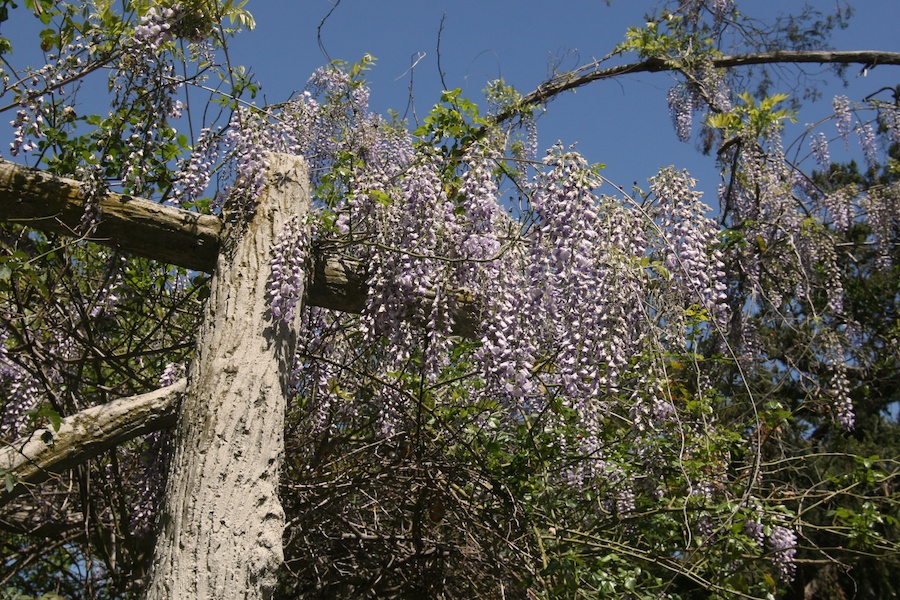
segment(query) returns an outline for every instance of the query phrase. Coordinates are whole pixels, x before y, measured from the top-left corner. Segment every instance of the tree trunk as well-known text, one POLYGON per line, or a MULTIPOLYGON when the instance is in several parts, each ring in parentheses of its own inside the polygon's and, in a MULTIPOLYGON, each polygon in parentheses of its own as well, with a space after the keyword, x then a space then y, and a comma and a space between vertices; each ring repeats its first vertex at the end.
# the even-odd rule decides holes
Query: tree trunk
POLYGON ((284 513, 277 496, 280 466, 284 448, 283 425, 296 340, 296 328, 273 323, 266 292, 273 244, 292 215, 304 216, 309 210, 307 171, 302 159, 283 155, 270 155, 269 183, 260 198, 253 219, 233 245, 223 243, 193 361, 188 374, 188 390, 179 413, 174 454, 159 525, 159 533, 147 599, 271 598, 282 556, 284 513))

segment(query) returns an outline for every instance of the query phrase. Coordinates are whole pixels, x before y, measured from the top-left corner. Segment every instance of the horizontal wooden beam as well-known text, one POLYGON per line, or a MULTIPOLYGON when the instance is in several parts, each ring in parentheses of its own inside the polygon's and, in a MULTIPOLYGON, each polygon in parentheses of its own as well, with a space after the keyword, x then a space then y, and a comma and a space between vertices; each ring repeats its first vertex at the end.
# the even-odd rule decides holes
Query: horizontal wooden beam
MULTIPOLYGON (((213 273, 219 251, 223 223, 218 217, 167 206, 149 200, 108 192, 99 201, 101 217, 98 225, 89 236, 82 236, 78 231, 87 200, 79 181, 51 175, 43 171, 0 160, 0 220, 19 224, 43 231, 76 237, 133 254, 198 271, 213 273)), ((341 257, 334 253, 316 252, 312 286, 309 291, 311 304, 351 312, 360 312, 365 303, 366 293, 365 266, 359 261, 341 257)))
POLYGON ((216 217, 167 206, 148 200, 115 193, 106 193, 98 202, 102 219, 88 237, 79 234, 79 226, 85 210, 86 198, 80 182, 51 175, 43 171, 0 160, 0 219, 45 231, 81 238, 134 254, 195 270, 211 272, 218 255, 222 221, 216 217))
POLYGON ((171 386, 137 396, 122 398, 87 409, 63 419, 58 430, 48 427, 34 432, 0 449, 0 474, 12 476, 14 484, 10 486, 0 481, 0 508, 32 485, 40 483, 124 442, 155 431, 172 427, 175 423, 177 410, 186 388, 186 379, 182 378, 171 386))
MULTIPOLYGON (((211 273, 215 268, 223 227, 222 221, 214 215, 203 215, 140 198, 109 192, 99 200, 101 215, 99 223, 89 236, 82 236, 78 231, 87 200, 79 181, 51 175, 43 171, 0 160, 0 221, 16 223, 43 231, 77 237, 133 254, 198 271, 211 273)), ((306 302, 310 305, 359 314, 365 306, 367 294, 367 265, 362 261, 345 256, 330 248, 321 246, 314 249, 311 280, 308 284, 306 302)), ((465 293, 459 293, 459 304, 464 308, 456 314, 455 333, 471 337, 477 329, 477 315, 465 293)))

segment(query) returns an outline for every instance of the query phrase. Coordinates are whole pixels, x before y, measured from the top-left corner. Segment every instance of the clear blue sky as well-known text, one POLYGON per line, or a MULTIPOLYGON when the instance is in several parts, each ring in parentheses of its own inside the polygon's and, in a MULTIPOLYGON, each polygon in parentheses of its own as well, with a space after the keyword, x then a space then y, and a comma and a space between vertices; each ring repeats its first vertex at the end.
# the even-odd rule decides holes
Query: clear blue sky
MULTIPOLYGON (((321 28, 321 42, 328 57, 354 62, 367 52, 379 59, 370 74, 372 110, 383 113, 392 108, 411 119, 423 117, 438 99, 444 86, 438 74, 438 31, 444 18, 440 44, 440 66, 447 88, 458 88, 481 105, 481 91, 489 80, 499 77, 526 93, 546 79, 554 65, 564 71, 608 54, 623 38, 627 25, 642 26, 644 14, 656 0, 613 0, 611 7, 600 0, 569 0, 553 2, 529 0, 341 0, 250 0, 246 6, 256 18, 257 29, 237 35, 230 48, 231 63, 249 66, 263 86, 259 102, 278 103, 302 88, 312 71, 328 61, 317 40, 317 28, 332 8, 333 12, 321 28)), ((674 79, 670 73, 643 74, 598 82, 556 98, 538 122, 541 151, 559 140, 568 145, 575 143, 589 161, 607 163, 606 176, 628 190, 634 180, 646 190, 646 179, 663 166, 672 165, 690 170, 707 194, 714 194, 719 181, 713 158, 700 155, 692 143, 677 142, 664 98, 674 79)), ((852 0, 856 13, 847 30, 836 32, 833 48, 900 51, 900 0, 852 0)), ((803 109, 798 125, 785 138, 789 143, 806 123, 815 122, 831 113, 831 97, 840 92, 857 101, 882 86, 900 84, 900 68, 885 66, 873 69, 865 78, 850 74, 850 88, 835 86, 825 89, 823 103, 803 109)), ((34 48, 37 22, 20 6, 1 29, 19 49, 34 48)), ((764 20, 801 5, 801 0, 738 0, 739 7, 764 20)), ((809 0, 823 11, 833 8, 836 0, 809 0)), ((806 66, 807 73, 821 72, 820 66, 806 66)), ((1 138, 11 139, 12 128, 1 138)))
MULTIPOLYGON (((607 54, 623 37, 628 25, 640 25, 653 1, 613 0, 611 7, 599 0, 570 0, 555 2, 531 0, 341 0, 321 29, 321 42, 330 57, 355 62, 367 51, 379 60, 370 75, 372 108, 380 113, 392 108, 402 114, 408 110, 411 84, 415 112, 421 119, 438 99, 443 86, 438 75, 438 30, 444 16, 439 64, 448 88, 462 87, 464 93, 477 102, 487 81, 499 77, 527 93, 548 76, 552 63, 568 69, 607 54)), ((661 166, 670 165, 687 169, 701 181, 700 187, 713 195, 718 181, 713 159, 676 140, 664 98, 673 76, 658 72, 599 82, 557 98, 538 122, 542 150, 557 141, 574 144, 590 161, 607 163, 606 176, 629 189, 636 179, 646 190, 646 179, 661 166)), ((317 27, 334 5, 334 0, 251 0, 247 6, 257 19, 257 30, 239 35, 231 49, 233 62, 251 67, 261 81, 266 100, 276 103, 302 87, 311 71, 327 61, 317 41, 317 27)), ((854 0, 855 15, 848 29, 836 33, 834 48, 900 51, 900 0, 854 0)), ((823 105, 804 108, 797 127, 830 115, 832 95, 842 92, 856 101, 882 86, 900 84, 900 68, 885 66, 871 70, 866 77, 856 77, 857 69, 852 70, 850 88, 827 88, 823 105)), ((794 0, 743 0, 738 6, 764 19, 802 4, 794 0)), ((813 0, 809 3, 826 11, 835 5, 834 0, 813 0)), ((808 66, 807 73, 822 71, 818 66, 808 66)))

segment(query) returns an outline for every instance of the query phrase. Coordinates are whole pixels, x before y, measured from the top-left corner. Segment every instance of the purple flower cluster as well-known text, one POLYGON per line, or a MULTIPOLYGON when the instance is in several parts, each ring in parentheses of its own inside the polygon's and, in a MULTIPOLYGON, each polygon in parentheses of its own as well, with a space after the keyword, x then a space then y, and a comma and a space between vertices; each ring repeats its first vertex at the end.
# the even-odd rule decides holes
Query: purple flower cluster
POLYGON ((141 19, 140 25, 136 26, 133 33, 135 44, 144 52, 149 54, 157 51, 163 45, 173 39, 172 25, 178 14, 177 8, 161 8, 151 7, 141 19))
MULTIPOLYGON (((662 427, 676 415, 676 410, 672 402, 668 397, 662 385, 658 379, 642 372, 632 381, 633 389, 629 413, 632 423, 632 427, 636 432, 641 433, 654 430, 662 427)), ((652 372, 658 370, 658 366, 649 370, 652 372)))
POLYGON ((533 313, 528 310, 529 295, 520 264, 523 257, 518 249, 507 248, 505 255, 501 237, 504 231, 511 232, 509 219, 500 206, 498 189, 492 175, 490 158, 473 156, 468 159, 468 171, 464 174, 460 195, 466 199, 465 213, 456 216, 460 256, 472 262, 463 262, 457 267, 456 276, 460 287, 477 290, 482 297, 492 299, 493 307, 488 311, 495 317, 486 320, 480 348, 476 354, 490 387, 501 397, 518 400, 527 397, 533 390, 531 371, 536 349, 533 332, 526 324, 533 313))
POLYGON ((300 300, 306 276, 310 238, 308 228, 295 216, 286 223, 273 248, 273 257, 271 263, 272 273, 268 283, 270 298, 270 308, 275 319, 289 324, 293 319, 296 306, 300 300))
POLYGON ((779 525, 774 525, 771 532, 767 537, 766 546, 772 554, 772 560, 778 569, 782 580, 788 582, 793 580, 796 569, 795 556, 797 548, 797 539, 794 531, 786 527, 779 525))
POLYGON ((824 195, 822 202, 831 219, 831 223, 836 231, 844 233, 849 229, 851 222, 852 201, 858 193, 854 186, 846 186, 824 195))
POLYGON ((174 384, 179 379, 184 376, 185 370, 185 364, 167 363, 159 379, 159 383, 160 387, 168 387, 174 384))
POLYGON ((180 161, 173 195, 169 202, 178 205, 199 199, 206 191, 209 185, 214 165, 219 157, 221 137, 213 134, 209 129, 203 129, 199 135, 190 157, 186 160, 180 161))
POLYGON ((17 83, 10 85, 8 76, 3 78, 8 91, 15 92, 21 100, 15 118, 10 123, 14 129, 14 139, 9 150, 13 156, 36 149, 38 141, 43 138, 46 124, 53 119, 59 124, 74 121, 76 112, 72 105, 63 106, 61 100, 67 96, 68 89, 67 82, 78 77, 85 63, 82 57, 87 51, 89 47, 82 36, 77 36, 72 41, 61 48, 59 54, 49 53, 46 56, 47 63, 38 69, 27 69, 24 76, 17 83), (56 102, 56 106, 45 102, 46 98, 53 98, 56 102))
POLYGON ((887 130, 889 142, 893 144, 900 144, 900 108, 895 105, 882 105, 879 107, 883 121, 887 130))
MULTIPOLYGON (((236 110, 222 140, 217 136, 201 136, 190 162, 182 167, 182 184, 185 197, 198 193, 208 182, 210 168, 219 158, 220 148, 225 147, 230 149, 220 176, 226 183, 220 191, 216 205, 221 206, 227 201, 231 210, 248 215, 252 214, 255 200, 265 184, 266 153, 281 152, 304 156, 309 166, 313 186, 319 186, 322 175, 329 172, 337 157, 355 156, 364 161, 374 172, 389 171, 394 177, 411 156, 408 132, 399 137, 396 132, 389 130, 377 116, 368 113, 368 90, 354 81, 347 73, 335 67, 318 69, 310 79, 306 90, 276 112, 254 107, 241 107, 236 110)), ((335 190, 333 194, 343 204, 356 190, 335 190)), ((371 173, 360 173, 360 177, 378 178, 371 173)))
POLYGON ((866 195, 862 198, 861 207, 867 216, 867 220, 879 255, 876 263, 880 269, 888 269, 893 265, 892 252, 894 245, 894 237, 895 225, 900 214, 900 183, 895 182, 888 185, 886 189, 877 187, 870 189, 866 195))
POLYGON ((771 555, 772 562, 778 570, 779 577, 782 581, 790 583, 793 579, 796 571, 795 557, 797 550, 797 540, 796 533, 791 529, 782 525, 776 524, 769 526, 765 525, 757 519, 749 519, 744 522, 744 534, 756 543, 757 548, 767 550, 771 555))
POLYGON ((854 428, 855 422, 855 415, 852 401, 850 394, 849 380, 847 379, 845 367, 840 366, 835 368, 831 380, 831 387, 830 394, 832 397, 833 408, 836 420, 842 429, 846 431, 850 431, 854 428))
POLYGON ((718 227, 714 221, 705 216, 711 209, 701 201, 702 193, 693 189, 696 182, 685 173, 677 173, 671 168, 661 170, 651 181, 651 188, 657 198, 657 218, 661 232, 665 267, 673 277, 671 284, 679 286, 686 301, 707 309, 710 320, 721 325, 727 316, 727 302, 723 256, 717 245, 718 227))
POLYGON ((0 413, 0 440, 9 442, 20 436, 25 430, 28 425, 28 411, 38 405, 41 401, 41 393, 37 382, 21 366, 9 360, 5 336, 0 335, 0 393, 3 400, 0 413))
POLYGON ((12 156, 17 156, 23 152, 29 152, 37 147, 37 141, 43 137, 44 116, 47 109, 44 105, 44 96, 37 96, 33 100, 25 102, 16 113, 16 118, 9 123, 14 127, 14 140, 10 144, 10 152, 12 156))
POLYGON ((89 166, 79 169, 78 173, 81 184, 80 190, 85 199, 85 204, 78 230, 85 235, 89 235, 100 222, 101 212, 99 201, 107 192, 106 182, 102 168, 95 166, 89 166))
POLYGON ((849 135, 852 128, 852 115, 850 101, 846 96, 836 96, 833 100, 833 107, 835 112, 836 124, 837 129, 840 136, 844 141, 846 146, 849 142, 849 135))
POLYGON ((386 190, 381 200, 370 206, 373 227, 371 231, 369 291, 361 327, 370 342, 382 336, 399 350, 396 358, 402 361, 423 347, 422 334, 413 324, 425 325, 425 377, 433 378, 445 358, 443 354, 453 323, 453 316, 449 306, 448 284, 451 280, 452 264, 440 257, 452 256, 453 228, 453 209, 442 186, 437 161, 424 157, 419 162, 410 166, 397 186, 386 190))
POLYGON ((866 164, 869 169, 877 171, 879 167, 878 147, 873 129, 871 123, 860 123, 856 128, 862 150, 865 158, 866 164))
POLYGON ((282 147, 266 122, 260 119, 253 110, 242 107, 235 111, 225 137, 224 146, 231 149, 232 186, 221 191, 217 201, 222 204, 227 201, 232 212, 248 217, 253 214, 256 201, 265 185, 268 162, 267 153, 280 151, 282 147))
POLYGON ((598 200, 593 191, 601 183, 581 155, 555 146, 544 160, 547 169, 532 186, 531 203, 538 221, 533 233, 528 258, 529 292, 533 297, 526 310, 539 316, 540 344, 556 352, 553 384, 588 415, 592 410, 582 405, 617 388, 620 376, 628 363, 632 341, 628 326, 630 308, 620 295, 628 290, 625 277, 614 283, 619 270, 628 260, 609 246, 611 239, 599 213, 598 200))
POLYGON ((828 140, 824 133, 819 132, 810 136, 810 145, 814 156, 820 168, 826 170, 830 167, 831 163, 828 140))
POLYGON ((683 83, 670 88, 667 94, 667 101, 677 138, 684 142, 690 139, 692 124, 693 114, 698 107, 698 99, 696 93, 683 83))
POLYGON ((713 0, 710 6, 710 10, 713 14, 714 24, 717 26, 724 22, 726 18, 734 8, 734 0, 713 0))
POLYGON ((748 520, 744 522, 744 534, 755 542, 757 546, 762 547, 765 541, 765 527, 759 522, 755 520, 748 520))

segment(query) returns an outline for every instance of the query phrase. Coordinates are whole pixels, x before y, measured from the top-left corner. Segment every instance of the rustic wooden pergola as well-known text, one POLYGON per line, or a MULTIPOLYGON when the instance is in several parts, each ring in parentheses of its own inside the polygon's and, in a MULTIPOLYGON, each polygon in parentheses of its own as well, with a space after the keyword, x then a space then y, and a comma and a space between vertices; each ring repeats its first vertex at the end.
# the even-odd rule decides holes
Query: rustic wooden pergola
MULTIPOLYGON (((111 193, 100 199, 101 221, 86 240, 123 251, 214 275, 188 376, 169 387, 133 397, 123 398, 66 417, 57 431, 49 427, 0 450, 0 470, 15 477, 16 486, 0 491, 0 510, 26 489, 134 437, 175 425, 176 438, 147 598, 264 598, 270 595, 282 557, 283 512, 277 494, 284 445, 283 426, 299 320, 288 326, 272 318, 266 298, 273 244, 289 219, 305 216, 311 208, 306 163, 299 157, 271 154, 267 184, 249 223, 225 224, 217 217, 164 206, 152 201, 111 193)), ((3 161, 0 165, 0 220, 75 237, 86 202, 80 183, 3 161)), ((359 312, 365 303, 365 267, 355 260, 315 251, 305 297, 310 304, 339 310, 359 312)))

